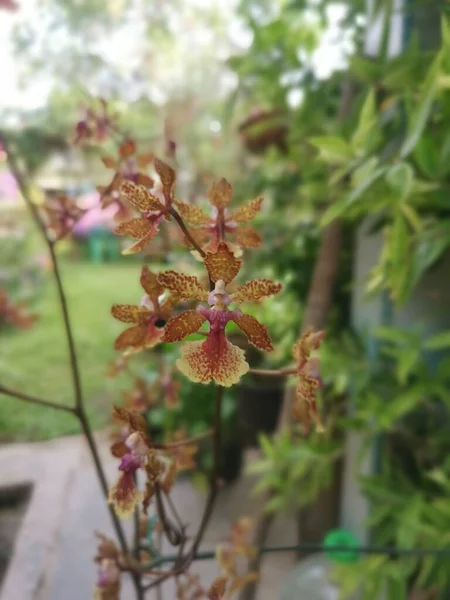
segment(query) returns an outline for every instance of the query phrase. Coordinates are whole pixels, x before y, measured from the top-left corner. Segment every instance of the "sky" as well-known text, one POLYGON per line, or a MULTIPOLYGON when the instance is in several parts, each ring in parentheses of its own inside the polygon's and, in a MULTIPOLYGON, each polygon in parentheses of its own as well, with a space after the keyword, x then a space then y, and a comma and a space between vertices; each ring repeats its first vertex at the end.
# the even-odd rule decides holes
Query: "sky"
MULTIPOLYGON (((2 89, 0 95, 0 110, 15 107, 25 110, 34 109, 44 104, 53 84, 52 79, 43 77, 35 78, 24 87, 20 86, 19 66, 13 55, 11 36, 14 26, 25 21, 35 22, 37 15, 36 9, 38 0, 19 0, 20 8, 17 12, 0 11, 0 72, 2 83, 2 89)), ((337 68, 345 67, 345 55, 351 48, 351 41, 342 37, 339 22, 346 10, 341 3, 330 3, 328 9, 331 25, 324 35, 319 47, 311 58, 311 63, 318 77, 326 78, 337 68)), ((131 56, 138 37, 134 31, 124 29, 117 43, 109 43, 104 49, 112 63, 126 67, 128 58, 123 49, 128 49, 128 55, 131 56)), ((237 19, 230 18, 229 42, 239 41, 243 50, 250 45, 251 39, 246 35, 237 19)), ((195 40, 198 51, 202 51, 202 39, 207 52, 211 32, 206 29, 203 31, 195 30, 195 40)), ((222 10, 224 0, 185 0, 189 5, 200 6, 214 2, 218 3, 222 10)), ((228 10, 232 10, 238 0, 225 0, 228 10)), ((293 96, 293 104, 301 102, 301 90, 293 96)), ((192 41, 187 38, 187 46, 192 41)))

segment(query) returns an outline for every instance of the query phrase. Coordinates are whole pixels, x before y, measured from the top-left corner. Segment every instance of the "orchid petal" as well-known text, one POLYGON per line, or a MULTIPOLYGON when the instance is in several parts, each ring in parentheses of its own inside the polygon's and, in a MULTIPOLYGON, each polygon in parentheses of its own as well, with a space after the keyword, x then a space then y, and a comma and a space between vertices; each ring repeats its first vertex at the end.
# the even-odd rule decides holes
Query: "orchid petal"
POLYGON ((148 309, 133 305, 121 305, 113 305, 111 309, 111 313, 113 317, 122 322, 129 323, 145 323, 149 317, 149 313, 148 309))
POLYGON ((276 294, 282 289, 282 285, 274 282, 268 279, 263 278, 256 280, 252 280, 243 285, 238 287, 236 291, 232 296, 233 301, 238 303, 249 302, 255 302, 276 294))
POLYGON ((263 199, 261 196, 240 207, 230 215, 227 217, 227 221, 246 222, 254 218, 260 210, 263 199))
POLYGON ((241 316, 233 318, 233 320, 246 335, 250 343, 259 349, 268 352, 273 350, 273 346, 268 333, 267 328, 251 315, 243 314, 241 316))
POLYGON ((161 285, 166 288, 180 299, 185 301, 191 299, 195 299, 201 301, 206 301, 208 297, 208 293, 197 278, 197 277, 175 272, 176 271, 166 271, 158 275, 158 280, 161 285))
POLYGON ((121 192, 129 203, 140 211, 143 212, 149 211, 150 212, 163 211, 164 207, 160 200, 153 194, 141 185, 137 185, 130 181, 124 181, 121 186, 121 192))
POLYGON ((218 246, 217 252, 213 253, 207 253, 205 258, 204 263, 211 279, 214 282, 221 280, 226 284, 233 280, 239 272, 243 261, 238 260, 228 248, 225 242, 221 242, 218 246))
POLYGON ((175 342, 183 340, 187 336, 197 331, 205 321, 205 317, 195 310, 186 310, 180 314, 170 318, 165 327, 164 335, 162 339, 163 342, 175 342))

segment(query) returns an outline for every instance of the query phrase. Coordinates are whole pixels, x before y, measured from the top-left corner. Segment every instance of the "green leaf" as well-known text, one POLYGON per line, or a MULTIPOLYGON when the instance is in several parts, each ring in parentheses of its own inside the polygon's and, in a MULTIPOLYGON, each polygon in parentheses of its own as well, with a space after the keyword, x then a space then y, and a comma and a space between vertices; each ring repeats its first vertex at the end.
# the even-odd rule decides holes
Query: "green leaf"
POLYGON ((397 192, 401 201, 405 200, 410 194, 412 189, 414 178, 414 173, 412 168, 407 162, 400 162, 389 169, 386 174, 386 181, 395 192, 397 192))
POLYGON ((409 130, 406 138, 400 151, 400 155, 403 159, 410 154, 418 142, 425 128, 428 119, 438 90, 437 79, 438 74, 442 61, 443 55, 441 51, 437 56, 429 70, 428 74, 423 86, 417 108, 414 110, 409 123, 409 130))
POLYGON ((352 150, 350 146, 342 137, 321 136, 310 139, 310 143, 320 151, 319 158, 330 164, 342 164, 352 159, 352 150))
POLYGON ((369 135, 371 131, 377 123, 377 118, 375 96, 374 90, 371 88, 361 110, 357 129, 352 137, 351 145, 354 151, 362 150, 366 149, 369 135))
POLYGON ((398 600, 407 598, 406 578, 395 578, 389 577, 386 582, 386 600, 398 600))
POLYGON ((450 331, 445 331, 437 334, 429 338, 424 344, 425 349, 430 350, 440 350, 450 348, 450 331))
POLYGON ((335 202, 326 210, 320 221, 321 226, 325 226, 336 218, 343 216, 346 212, 371 186, 376 181, 386 173, 386 167, 379 167, 378 169, 372 170, 378 159, 372 157, 354 172, 354 183, 358 183, 357 187, 343 199, 335 202))
POLYGON ((263 453, 266 457, 271 459, 275 459, 275 454, 276 454, 274 445, 266 435, 262 434, 259 437, 259 442, 261 449, 263 453))
POLYGON ((400 209, 404 215, 406 219, 412 228, 418 233, 422 228, 422 223, 418 214, 409 204, 403 203, 400 205, 400 209))

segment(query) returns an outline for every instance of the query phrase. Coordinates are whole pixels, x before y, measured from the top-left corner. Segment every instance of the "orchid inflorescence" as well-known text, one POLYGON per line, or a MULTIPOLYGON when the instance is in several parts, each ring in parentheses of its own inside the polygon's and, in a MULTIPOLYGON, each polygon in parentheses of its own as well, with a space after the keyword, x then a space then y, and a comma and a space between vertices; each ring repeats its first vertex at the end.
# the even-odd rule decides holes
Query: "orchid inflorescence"
MULTIPOLYGON (((116 234, 132 238, 134 242, 122 252, 127 255, 145 251, 160 231, 164 234, 174 225, 179 228, 178 240, 188 246, 197 267, 204 266, 204 277, 170 269, 154 273, 145 264, 139 277, 143 295, 136 304, 114 304, 111 310, 113 317, 127 326, 115 340, 115 347, 121 354, 108 369, 108 376, 113 377, 126 370, 133 378, 133 388, 124 392, 124 406, 114 406, 112 417, 119 428, 110 447, 111 455, 118 460, 118 476, 113 486, 109 489, 85 407, 73 334, 54 245, 68 235, 83 213, 72 198, 61 195, 39 205, 28 192, 29 187, 3 137, 2 144, 34 220, 42 232, 49 250, 67 339, 74 393, 74 406, 68 406, 0 386, 0 392, 33 403, 65 411, 77 418, 87 440, 103 492, 107 498, 120 549, 101 533, 97 557, 98 575, 94 593, 97 600, 119 600, 122 572, 130 572, 139 600, 149 589, 174 576, 179 600, 230 598, 237 591, 257 578, 257 572, 242 573, 242 559, 250 560, 256 551, 247 539, 252 523, 245 517, 234 526, 228 539, 216 549, 220 574, 206 590, 188 570, 196 559, 220 486, 222 405, 223 389, 237 384, 247 373, 297 377, 293 416, 303 422, 306 433, 313 421, 317 431, 324 430, 318 408, 318 391, 323 385, 318 354, 325 332, 306 331, 292 350, 296 366, 277 370, 254 370, 248 363, 243 349, 231 342, 230 327, 237 327, 252 345, 267 353, 274 349, 267 327, 241 308, 247 303, 258 303, 279 293, 282 285, 267 278, 257 278, 243 283, 238 281, 247 249, 261 245, 259 234, 248 225, 261 209, 263 200, 259 197, 244 206, 231 209, 233 193, 231 184, 222 178, 211 186, 208 194, 211 215, 196 205, 181 201, 176 195, 175 145, 172 139, 165 141, 170 165, 149 153, 139 154, 135 140, 120 134, 116 118, 104 100, 95 108, 87 108, 77 127, 77 143, 99 141, 118 135, 118 157, 103 156, 103 164, 115 172, 110 184, 101 191, 104 208, 114 201, 118 206, 116 234), (158 405, 172 411, 179 403, 179 373, 194 382, 215 385, 214 419, 211 428, 191 438, 182 427, 161 441, 154 441, 149 425, 148 412, 158 405), (207 499, 197 532, 192 534, 178 513, 170 495, 178 473, 194 469, 199 439, 212 438, 213 462, 207 499), (166 343, 181 344, 175 366, 158 351, 159 372, 155 381, 130 369, 130 360, 138 354, 166 343), (175 557, 156 557, 152 536, 155 529, 178 551, 175 557), (134 548, 132 553, 119 517, 129 518, 135 518, 134 548), (170 561, 171 569, 158 569, 157 559, 162 564, 170 561)), ((12 302, 5 290, 0 290, 0 319, 22 327, 30 326, 35 318, 12 302)))
MULTIPOLYGON (((173 163, 175 145, 171 141, 170 165, 150 153, 139 153, 135 142, 128 135, 118 143, 117 157, 103 156, 102 160, 107 169, 114 169, 114 176, 108 185, 100 189, 103 207, 115 202, 119 208, 115 233, 133 240, 123 251, 124 255, 137 254, 147 249, 161 229, 175 224, 182 231, 178 239, 189 248, 194 258, 204 266, 204 280, 195 275, 170 269, 153 273, 146 264, 141 270, 140 281, 144 294, 137 304, 114 304, 111 310, 113 317, 127 326, 115 340, 115 347, 122 355, 109 367, 109 375, 114 376, 128 368, 131 357, 165 343, 181 344, 175 368, 193 382, 205 384, 214 383, 219 389, 235 385, 251 370, 243 349, 232 343, 226 332, 233 323, 254 347, 265 352, 274 350, 267 327, 241 308, 247 303, 258 303, 279 293, 282 285, 267 278, 253 279, 244 283, 237 282, 242 267, 245 249, 258 248, 262 242, 258 232, 248 224, 261 210, 263 198, 259 197, 237 208, 231 208, 233 193, 232 185, 224 178, 213 183, 208 192, 209 213, 196 204, 184 202, 176 196, 177 175, 173 163)), ((246 517, 237 523, 225 543, 218 546, 216 555, 221 574, 206 590, 188 570, 203 535, 200 531, 190 550, 182 553, 187 541, 184 524, 172 522, 165 512, 165 499, 169 498, 177 473, 194 468, 197 445, 182 428, 159 444, 150 438, 146 415, 163 397, 169 410, 178 405, 179 382, 174 376, 174 367, 160 359, 160 373, 156 382, 150 383, 143 377, 134 377, 134 388, 124 393, 125 405, 114 407, 113 418, 120 426, 110 450, 120 461, 118 478, 109 493, 109 501, 119 517, 129 518, 134 514, 146 515, 153 503, 162 530, 172 545, 180 549, 172 571, 177 576, 176 591, 178 599, 205 598, 216 600, 230 597, 245 585, 258 577, 256 573, 240 574, 237 569, 243 558, 250 558, 256 552, 247 539, 252 524, 246 517)), ((293 415, 304 424, 305 432, 313 421, 320 432, 323 428, 317 405, 317 392, 323 385, 319 372, 319 359, 311 354, 319 349, 325 333, 307 331, 293 348, 295 368, 284 369, 285 373, 298 377, 293 415)), ((96 590, 98 598, 115 600, 118 596, 117 565, 128 571, 127 563, 106 555, 99 563, 99 579, 96 590)), ((159 573, 150 567, 144 568, 139 558, 132 567, 145 576, 159 573)), ((218 420, 211 431, 215 444, 220 435, 220 402, 218 420)), ((82 126, 79 137, 89 139, 95 134, 82 126)), ((212 477, 213 503, 217 485, 215 472, 212 477)))

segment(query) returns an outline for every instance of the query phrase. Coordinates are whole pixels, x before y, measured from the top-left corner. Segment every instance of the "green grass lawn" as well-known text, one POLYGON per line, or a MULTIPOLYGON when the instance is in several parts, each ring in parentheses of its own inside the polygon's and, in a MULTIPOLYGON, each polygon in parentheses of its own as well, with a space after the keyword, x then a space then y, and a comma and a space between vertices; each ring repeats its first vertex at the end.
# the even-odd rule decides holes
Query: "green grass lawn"
MULTIPOLYGON (((83 389, 91 423, 96 429, 108 423, 111 404, 119 398, 119 390, 130 386, 125 378, 110 381, 105 378, 105 369, 108 362, 118 355, 113 348, 114 339, 124 327, 110 316, 110 308, 113 303, 137 303, 143 293, 139 285, 140 266, 137 262, 97 265, 81 262, 71 262, 63 261, 61 266, 79 359, 83 389)), ((0 379, 3 384, 20 391, 61 403, 74 404, 66 341, 53 278, 50 274, 33 308, 40 318, 31 329, 23 331, 14 330, 2 331, 0 335, 0 379)), ((0 440, 40 440, 79 432, 78 422, 69 414, 37 406, 0 395, 0 440)))

